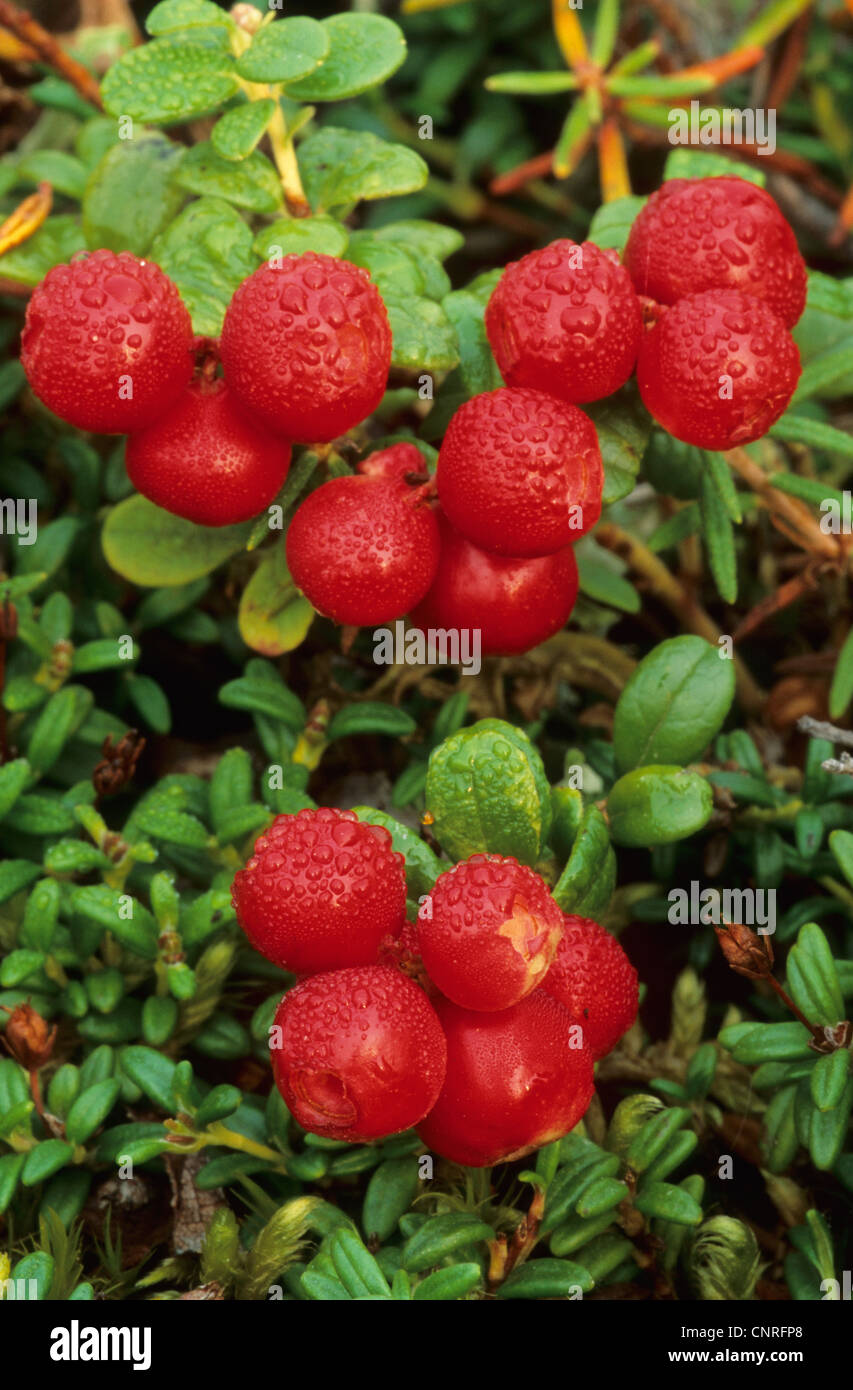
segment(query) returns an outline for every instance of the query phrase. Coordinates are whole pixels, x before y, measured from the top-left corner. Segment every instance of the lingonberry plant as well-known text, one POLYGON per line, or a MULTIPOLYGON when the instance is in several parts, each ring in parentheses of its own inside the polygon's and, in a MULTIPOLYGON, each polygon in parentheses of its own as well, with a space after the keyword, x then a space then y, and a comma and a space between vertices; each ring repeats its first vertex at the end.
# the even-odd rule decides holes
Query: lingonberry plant
POLYGON ((853 878, 849 496, 852 292, 849 276, 849 25, 803 0, 759 6, 726 54, 716 12, 676 8, 480 0, 305 7, 170 0, 109 8, 117 23, 59 36, 0 0, 0 65, 10 118, 0 155, 0 1040, 0 1299, 416 1300, 809 1301, 839 1297, 851 1262, 853 878), (725 139, 725 102, 756 118, 753 140, 725 139), (758 116, 779 110, 779 148, 760 137, 758 116))

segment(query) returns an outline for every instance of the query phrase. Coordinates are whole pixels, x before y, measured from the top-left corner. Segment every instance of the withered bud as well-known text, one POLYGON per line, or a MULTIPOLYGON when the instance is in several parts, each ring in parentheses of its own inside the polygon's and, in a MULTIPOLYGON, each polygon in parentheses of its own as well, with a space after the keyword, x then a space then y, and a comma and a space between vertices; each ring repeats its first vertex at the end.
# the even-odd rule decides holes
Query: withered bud
POLYGON ((721 927, 715 925, 714 929, 727 962, 734 971, 748 978, 757 979, 765 978, 771 974, 774 959, 771 945, 767 936, 761 937, 749 928, 741 924, 726 924, 721 927))
POLYGON ((809 1043, 809 1047, 821 1054, 825 1055, 837 1050, 849 1048, 853 1037, 853 1024, 848 1020, 843 1020, 835 1025, 825 1026, 818 1030, 818 1034, 809 1043))
POLYGON ((92 780, 96 793, 100 797, 113 795, 121 789, 132 777, 147 740, 134 729, 130 729, 115 745, 110 735, 105 738, 102 747, 102 758, 93 771, 92 780))
POLYGON ((57 1024, 50 1028, 46 1020, 28 1004, 22 1004, 13 1009, 1 1006, 10 1016, 3 1038, 5 1046, 15 1060, 28 1072, 35 1071, 44 1066, 51 1057, 57 1033, 57 1024))

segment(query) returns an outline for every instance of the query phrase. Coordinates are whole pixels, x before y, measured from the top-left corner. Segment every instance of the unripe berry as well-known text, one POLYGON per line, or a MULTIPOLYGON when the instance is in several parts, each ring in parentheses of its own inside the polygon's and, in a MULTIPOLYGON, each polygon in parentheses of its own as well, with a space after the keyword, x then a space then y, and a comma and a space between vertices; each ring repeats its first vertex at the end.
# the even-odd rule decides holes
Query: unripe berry
POLYGON ((284 257, 279 268, 265 263, 238 287, 226 312, 220 346, 225 376, 246 406, 257 412, 269 428, 294 441, 306 443, 330 441, 357 425, 377 408, 384 394, 391 357, 391 330, 382 297, 364 269, 330 256, 308 252, 284 257))
POLYGON ((541 983, 554 959, 563 930, 563 914, 539 876, 513 858, 477 853, 439 876, 418 917, 418 933, 422 958, 430 978, 444 995, 463 1008, 480 1011, 500 1011, 517 1003, 541 983))
POLYGON ((434 514, 425 496, 393 478, 349 476, 330 480, 312 492, 298 508, 289 527, 286 542, 287 562, 294 582, 318 611, 340 624, 372 626, 399 618, 423 598, 434 578, 439 556, 439 534, 434 514))
POLYGON ((428 1113, 440 1093, 446 1066, 446 1043, 436 1013, 423 991, 399 971, 381 964, 322 973, 298 984, 283 997, 274 1019, 280 1035, 273 1033, 272 1059, 275 1082, 293 1116, 306 1130, 326 1137, 354 1142, 372 1141, 412 1127, 428 1113))
POLYGON ((126 252, 117 253, 102 249, 63 265, 55 266, 35 289, 28 303, 22 338, 21 361, 32 389, 48 408, 79 429, 102 433, 122 433, 148 426, 170 406, 190 380, 193 372, 193 334, 190 316, 174 284, 154 262, 140 260, 126 252))
POLYGON ((433 1002, 447 1041, 447 1064, 445 1080, 436 1104, 418 1128, 419 1135, 434 1153, 463 1165, 480 1167, 519 1157, 568 1133, 582 1118, 593 1096, 593 1065, 589 1049, 561 1004, 539 989, 512 1007, 495 1013, 473 1012, 440 997, 433 1002))
POLYGON ((256 949, 280 967, 301 974, 375 963, 384 935, 397 936, 405 919, 406 890, 403 857, 392 849, 391 837, 384 828, 359 821, 351 811, 323 807, 279 816, 257 841, 246 867, 235 875, 231 894, 239 923, 256 949))
POLYGON ((640 342, 642 321, 641 308, 631 281, 614 251, 605 251, 588 241, 580 245, 564 239, 532 252, 506 268, 489 301, 485 317, 486 332, 506 385, 537 388, 570 403, 583 403, 606 397, 623 385, 633 370, 640 342))
POLYGON ((641 397, 654 418, 672 435, 689 444, 711 450, 726 450, 761 438, 787 408, 801 374, 799 352, 783 322, 763 302, 735 290, 716 290, 688 296, 664 311, 641 345, 637 374, 641 397))
POLYGON ((126 446, 126 468, 136 490, 167 511, 202 525, 219 526, 245 521, 261 512, 277 494, 288 472, 291 445, 248 417, 224 379, 197 379, 190 384, 170 409, 146 429, 132 434, 126 446))
POLYGON ((565 914, 564 933, 558 945, 556 958, 542 984, 542 989, 559 1001, 575 1021, 580 1022, 595 1061, 607 1055, 635 1021, 638 1008, 638 984, 637 973, 616 938, 591 919, 565 914))
POLYGON ((638 292, 668 306, 687 295, 714 289, 737 289, 764 301, 791 328, 802 314, 806 301, 807 273, 792 230, 771 196, 761 188, 737 176, 667 180, 648 200, 632 225, 623 259, 638 292))
POLYGON ((553 635, 565 625, 572 611, 579 587, 577 565, 570 545, 552 555, 531 559, 515 559, 489 554, 474 545, 453 528, 440 510, 438 514, 441 549, 436 578, 423 600, 411 613, 411 623, 420 629, 479 629, 482 655, 512 655, 525 652, 553 635))
POLYGON ((596 430, 584 412, 539 390, 504 388, 472 397, 452 417, 440 449, 436 479, 441 506, 453 526, 482 550, 515 557, 536 557, 550 554, 579 539, 599 520, 604 473, 596 430))

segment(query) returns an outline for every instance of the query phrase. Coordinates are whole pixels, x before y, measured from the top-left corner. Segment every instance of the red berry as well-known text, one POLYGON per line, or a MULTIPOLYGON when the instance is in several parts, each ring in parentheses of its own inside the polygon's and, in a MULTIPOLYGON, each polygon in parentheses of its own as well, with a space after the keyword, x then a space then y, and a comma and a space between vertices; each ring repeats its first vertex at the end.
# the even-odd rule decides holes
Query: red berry
POLYGON ((427 481, 429 475, 424 456, 415 444, 404 441, 384 449, 376 451, 358 463, 356 471, 363 476, 403 482, 414 479, 427 481))
POLYGON ((423 629, 479 629, 482 655, 510 655, 525 652, 550 637, 564 626, 572 612, 578 589, 578 571, 572 548, 566 547, 552 555, 531 559, 513 559, 486 553, 459 534, 439 510, 438 521, 441 543, 441 552, 435 580, 421 603, 410 613, 413 626, 423 629))
POLYGON ((486 332, 506 385, 534 387, 574 404, 592 401, 611 395, 629 378, 635 364, 641 336, 641 308, 630 278, 613 251, 603 251, 589 241, 579 246, 570 240, 559 240, 507 266, 488 303, 485 318, 486 332))
POLYGON ((726 450, 761 438, 786 409, 801 373, 798 349, 781 320, 763 302, 735 290, 720 290, 687 296, 665 311, 643 339, 636 375, 643 401, 653 416, 670 434, 687 443, 710 450, 726 450))
POLYGON ((372 1141, 412 1127, 428 1113, 440 1091, 446 1068, 446 1043, 435 1011, 421 989, 399 971, 380 964, 321 973, 295 986, 283 997, 274 1019, 281 1035, 273 1034, 272 1058, 275 1081, 290 1111, 305 1130, 324 1136, 354 1142, 372 1141))
POLYGON ((496 1011, 515 1005, 541 983, 552 964, 563 929, 563 914, 539 876, 513 858, 477 853, 439 876, 417 919, 422 958, 429 975, 440 991, 456 1004, 469 1010, 496 1011))
POLYGON ((461 1164, 479 1167, 519 1157, 568 1133, 582 1118, 593 1096, 593 1066, 590 1051, 564 1009, 554 999, 538 990, 510 1008, 495 1013, 471 1012, 439 997, 434 1005, 447 1040, 447 1065, 445 1081, 436 1104, 418 1128, 419 1135, 434 1153, 461 1164))
POLYGON ((734 288, 764 301, 790 329, 802 314, 806 301, 807 272, 793 233, 772 197, 761 188, 738 177, 727 176, 704 179, 670 179, 649 198, 632 225, 623 260, 638 292, 668 306, 687 295, 714 289, 734 288))
POLYGON ((147 426, 166 410, 190 381, 193 370, 193 333, 190 316, 174 284, 154 262, 140 260, 128 253, 97 250, 66 265, 55 266, 33 292, 28 304, 22 338, 21 362, 35 394, 56 414, 79 429, 103 433, 121 433, 147 426))
POLYGON ((353 812, 324 807, 279 816, 258 840, 246 867, 234 876, 232 897, 238 920, 254 947, 275 964, 299 974, 374 963, 385 934, 398 935, 405 917, 406 888, 403 857, 391 848, 391 837, 384 828, 358 821, 353 812))
POLYGON ((349 476, 330 480, 310 494, 295 513, 286 538, 287 562, 294 582, 319 612, 341 624, 368 626, 384 623, 402 616, 425 595, 435 575, 439 554, 439 535, 434 513, 423 496, 399 481, 381 477, 349 476))
POLYGON ((579 539, 600 517, 603 480, 602 462, 595 427, 581 410, 541 391, 517 388, 505 388, 473 397, 456 411, 448 427, 439 453, 436 480, 442 507, 452 525, 474 544, 487 551, 515 557, 537 557, 550 554, 579 539))
POLYGON ((391 329, 381 296, 365 270, 335 257, 308 252, 284 257, 279 268, 263 264, 237 288, 225 315, 220 347, 226 377, 244 403, 259 415, 270 428, 302 443, 330 441, 357 425, 377 408, 384 394, 391 357, 391 329))
POLYGON ((126 469, 136 489, 157 505, 181 517, 206 526, 221 526, 244 521, 260 513, 275 497, 287 475, 291 453, 289 443, 273 435, 248 416, 223 378, 207 381, 201 378, 194 380, 173 405, 148 428, 131 435, 126 448, 126 469))
POLYGON ((608 1053, 635 1021, 638 1008, 638 984, 637 973, 617 940, 599 924, 589 919, 567 914, 564 918, 564 934, 558 946, 555 961, 543 982, 542 989, 561 1003, 573 1019, 581 1023, 594 1060, 598 1060, 608 1053))

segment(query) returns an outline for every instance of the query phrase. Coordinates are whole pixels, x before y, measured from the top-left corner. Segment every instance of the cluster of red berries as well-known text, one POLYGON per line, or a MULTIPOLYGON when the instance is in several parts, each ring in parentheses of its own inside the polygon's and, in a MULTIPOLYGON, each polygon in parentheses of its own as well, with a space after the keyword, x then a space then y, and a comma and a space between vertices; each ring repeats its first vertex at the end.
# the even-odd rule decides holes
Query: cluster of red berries
POLYGON ((276 964, 303 977, 284 996, 277 1010, 271 1042, 275 1081, 291 1112, 307 1131, 346 1141, 372 1141, 414 1126, 434 1153, 473 1167, 515 1158, 570 1131, 585 1113, 593 1094, 593 1063, 612 1049, 637 1016, 637 974, 614 938, 595 922, 563 914, 540 877, 511 858, 479 853, 441 874, 419 908, 416 924, 407 921, 404 864, 385 829, 359 821, 353 812, 324 808, 279 816, 257 842, 249 862, 234 878, 233 899, 239 922, 255 948, 276 964))
POLYGON ((21 360, 33 390, 52 411, 81 430, 129 434, 126 456, 129 477, 140 492, 170 512, 207 526, 228 525, 254 517, 272 501, 288 474, 292 443, 328 442, 370 415, 382 399, 391 357, 391 330, 381 297, 365 271, 345 261, 311 252, 263 265, 239 286, 227 310, 220 341, 194 338, 190 317, 175 285, 157 265, 121 251, 98 250, 52 269, 30 298, 22 338, 21 360))

